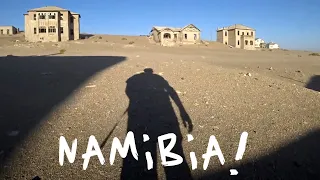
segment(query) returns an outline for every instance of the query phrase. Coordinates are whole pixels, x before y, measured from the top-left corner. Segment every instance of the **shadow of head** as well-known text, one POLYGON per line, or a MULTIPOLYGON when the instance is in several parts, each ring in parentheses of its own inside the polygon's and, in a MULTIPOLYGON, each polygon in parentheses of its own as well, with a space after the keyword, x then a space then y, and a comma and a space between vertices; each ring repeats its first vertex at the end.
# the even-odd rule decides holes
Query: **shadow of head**
POLYGON ((215 172, 205 172, 203 176, 198 179, 264 179, 274 179, 291 180, 298 179, 296 180, 307 179, 320 179, 320 146, 319 142, 320 136, 320 129, 316 129, 315 131, 312 131, 296 140, 283 147, 276 151, 269 154, 250 161, 236 167, 233 167, 240 173, 236 176, 230 176, 230 171, 226 170, 215 172))
POLYGON ((316 91, 320 92, 320 75, 316 75, 311 78, 310 79, 306 86, 306 88, 316 91))
POLYGON ((144 69, 144 72, 148 74, 153 74, 153 72, 154 72, 152 68, 148 68, 144 69))
POLYGON ((20 56, 10 56, 6 57, 0 57, 0 136, 0 166, 5 159, 20 142, 48 115, 53 108, 60 104, 85 82, 97 73, 102 71, 125 60, 125 57, 109 56, 30 56, 26 57, 20 56))

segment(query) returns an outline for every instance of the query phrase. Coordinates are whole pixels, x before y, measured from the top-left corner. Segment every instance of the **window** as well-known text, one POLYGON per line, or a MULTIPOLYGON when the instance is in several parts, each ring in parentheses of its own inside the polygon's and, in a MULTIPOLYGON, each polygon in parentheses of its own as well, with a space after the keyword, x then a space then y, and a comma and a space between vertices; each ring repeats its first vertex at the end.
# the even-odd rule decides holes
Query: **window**
POLYGON ((3 34, 3 30, 1 28, 0 34, 3 34))
POLYGON ((60 20, 63 20, 63 15, 64 14, 60 13, 60 20))
POLYGON ((10 32, 9 28, 8 30, 7 28, 7 34, 11 33, 10 32))
POLYGON ((240 31, 238 31, 238 35, 240 35, 240 31))
POLYGON ((46 27, 40 27, 39 29, 39 33, 46 33, 46 27))
POLYGON ((247 34, 248 35, 249 35, 248 31, 247 34))
POLYGON ((197 40, 197 34, 194 34, 194 40, 197 40))
POLYGON ((174 34, 174 39, 177 39, 177 34, 174 34))
POLYGON ((53 13, 52 15, 51 12, 48 16, 49 19, 55 19, 55 14, 53 13))
POLYGON ((240 41, 238 39, 238 45, 240 45, 240 41))
POLYGON ((227 45, 227 42, 225 42, 225 45, 227 45))
POLYGON ((71 36, 72 35, 74 35, 74 30, 72 28, 70 31, 71 36))
POLYGON ((253 36, 253 32, 251 32, 251 36, 253 36))
POLYGON ((253 41, 250 41, 250 45, 253 45, 253 41))
POLYGON ((60 33, 63 34, 63 27, 60 27, 60 33))
POLYGON ((187 34, 186 33, 184 37, 185 37, 186 40, 187 38, 187 34))
POLYGON ((49 26, 48 31, 50 33, 55 33, 56 31, 56 30, 55 26, 49 26))
POLYGON ((34 28, 34 34, 37 34, 37 28, 34 28))
POLYGON ((244 32, 242 32, 242 35, 244 35, 244 32))
POLYGON ((245 45, 248 45, 248 40, 246 40, 245 43, 245 45))
POLYGON ((225 33, 225 36, 227 36, 227 30, 225 33))
POLYGON ((37 16, 35 13, 33 19, 36 20, 36 16, 37 16))
POLYGON ((164 35, 164 39, 171 39, 171 35, 169 33, 165 33, 164 35))
POLYGON ((41 15, 39 12, 39 19, 46 19, 46 15, 42 13, 41 15))

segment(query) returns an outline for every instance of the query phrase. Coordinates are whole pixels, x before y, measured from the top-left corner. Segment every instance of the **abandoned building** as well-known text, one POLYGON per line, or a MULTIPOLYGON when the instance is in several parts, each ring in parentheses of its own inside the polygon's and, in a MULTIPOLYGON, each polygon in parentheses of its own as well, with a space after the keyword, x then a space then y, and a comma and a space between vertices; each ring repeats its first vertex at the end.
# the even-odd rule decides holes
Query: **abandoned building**
POLYGON ((220 42, 233 47, 238 48, 250 50, 255 50, 255 33, 256 35, 255 29, 239 24, 236 24, 231 26, 217 29, 217 42, 220 42))
POLYGON ((46 6, 44 7, 28 10, 26 14, 24 14, 25 22, 25 39, 30 42, 39 42, 37 41, 46 42, 53 42, 73 40, 78 40, 80 35, 80 14, 69 11, 69 10, 54 6, 46 6))
POLYGON ((12 26, 0 26, 0 35, 11 35, 16 34, 18 33, 18 29, 16 27, 12 26))
POLYGON ((200 32, 201 32, 197 27, 192 24, 190 24, 182 28, 164 27, 154 26, 150 32, 150 37, 156 42, 162 44, 160 45, 168 46, 178 44, 193 44, 198 43, 201 41, 200 36, 200 32))

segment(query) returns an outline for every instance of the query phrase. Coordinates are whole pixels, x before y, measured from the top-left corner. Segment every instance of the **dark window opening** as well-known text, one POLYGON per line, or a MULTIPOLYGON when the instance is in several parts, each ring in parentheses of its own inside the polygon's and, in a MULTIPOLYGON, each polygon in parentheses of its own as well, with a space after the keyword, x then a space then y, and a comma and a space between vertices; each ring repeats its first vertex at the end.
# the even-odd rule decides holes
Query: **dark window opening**
POLYGON ((37 34, 37 28, 34 28, 34 34, 37 34))
POLYGON ((240 31, 238 31, 238 35, 240 35, 240 31))
POLYGON ((227 42, 225 42, 225 45, 227 45, 227 42))
POLYGON ((39 33, 46 33, 46 27, 40 27, 39 29, 39 33))
POLYGON ((49 26, 48 31, 50 33, 55 33, 56 31, 56 30, 55 26, 49 26))
POLYGON ((174 39, 177 39, 177 34, 174 34, 174 39))
POLYGON ((248 35, 249 35, 248 31, 247 34, 248 35))
POLYGON ((33 19, 36 20, 36 15, 35 13, 33 19))
POLYGON ((240 45, 240 41, 238 39, 238 45, 240 45))
POLYGON ((2 31, 1 29, 0 34, 3 34, 3 30, 2 31))
POLYGON ((60 27, 60 33, 63 34, 63 27, 60 27))
POLYGON ((169 33, 165 33, 164 35, 164 39, 171 39, 171 35, 169 33))
POLYGON ((187 34, 186 33, 184 37, 185 37, 186 40, 187 38, 187 34))
POLYGON ((250 41, 250 45, 253 45, 253 41, 250 41))
POLYGON ((225 36, 227 36, 227 32, 225 32, 225 36))
POLYGON ((194 34, 194 40, 197 40, 197 34, 194 34))
POLYGON ((39 14, 39 19, 45 19, 46 18, 45 14, 39 14))
POLYGON ((55 14, 51 15, 51 14, 47 17, 50 19, 55 19, 55 14))
POLYGON ((248 40, 246 40, 245 43, 245 45, 248 45, 248 40))
POLYGON ((8 28, 7 30, 7 34, 9 34, 10 30, 8 28))

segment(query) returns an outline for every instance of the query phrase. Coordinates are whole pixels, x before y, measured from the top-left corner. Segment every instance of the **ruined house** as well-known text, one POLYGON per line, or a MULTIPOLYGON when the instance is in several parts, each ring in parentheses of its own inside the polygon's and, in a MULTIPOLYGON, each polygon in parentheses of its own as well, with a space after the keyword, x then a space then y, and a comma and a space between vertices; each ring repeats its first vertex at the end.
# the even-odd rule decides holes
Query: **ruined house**
POLYGON ((238 48, 250 50, 255 50, 255 36, 256 32, 255 29, 254 29, 240 24, 236 24, 228 27, 218 28, 217 31, 217 42, 220 42, 224 44, 229 45, 233 47, 238 48))
POLYGON ((165 46, 169 46, 177 44, 193 44, 201 42, 200 35, 201 30, 192 24, 190 24, 182 28, 164 27, 154 26, 150 32, 150 36, 155 42, 160 43, 160 44, 165 46))
POLYGON ((53 42, 73 40, 78 40, 80 35, 80 14, 69 11, 69 10, 54 6, 47 6, 43 7, 29 10, 25 15, 24 13, 25 21, 25 37, 27 41, 34 42, 42 41, 43 42, 53 42))

